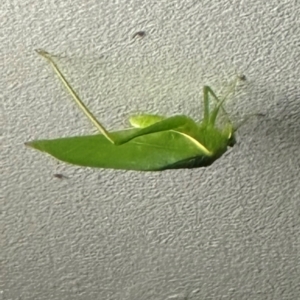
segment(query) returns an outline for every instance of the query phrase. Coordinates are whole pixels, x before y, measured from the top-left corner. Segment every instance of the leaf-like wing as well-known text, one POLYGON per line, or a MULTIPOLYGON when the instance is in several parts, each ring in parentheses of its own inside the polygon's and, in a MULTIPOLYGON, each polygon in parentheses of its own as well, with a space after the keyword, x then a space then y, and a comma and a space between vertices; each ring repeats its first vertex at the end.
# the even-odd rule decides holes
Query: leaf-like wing
MULTIPOLYGON (((46 152, 60 160, 77 165, 101 168, 151 171, 160 170, 171 168, 183 168, 196 167, 190 161, 197 157, 197 167, 201 166, 203 160, 203 165, 208 165, 204 163, 208 157, 196 145, 179 133, 172 131, 165 131, 142 136, 134 139, 122 145, 115 145, 111 143, 102 135, 95 135, 78 137, 62 138, 50 140, 36 140, 25 144, 41 151, 46 152)), ((112 133, 112 136, 117 139, 130 132, 134 133, 140 129, 133 129, 120 131, 112 133)))

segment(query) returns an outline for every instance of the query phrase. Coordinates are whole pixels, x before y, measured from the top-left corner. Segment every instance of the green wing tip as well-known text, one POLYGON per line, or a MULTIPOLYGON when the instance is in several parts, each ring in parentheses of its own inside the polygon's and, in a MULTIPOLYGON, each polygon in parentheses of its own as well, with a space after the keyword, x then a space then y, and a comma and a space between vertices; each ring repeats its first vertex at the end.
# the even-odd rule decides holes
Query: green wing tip
POLYGON ((40 149, 37 144, 36 142, 32 141, 31 142, 27 142, 23 143, 26 145, 24 146, 30 147, 36 149, 40 149))
POLYGON ((23 144, 27 147, 33 147, 32 142, 26 142, 23 144))

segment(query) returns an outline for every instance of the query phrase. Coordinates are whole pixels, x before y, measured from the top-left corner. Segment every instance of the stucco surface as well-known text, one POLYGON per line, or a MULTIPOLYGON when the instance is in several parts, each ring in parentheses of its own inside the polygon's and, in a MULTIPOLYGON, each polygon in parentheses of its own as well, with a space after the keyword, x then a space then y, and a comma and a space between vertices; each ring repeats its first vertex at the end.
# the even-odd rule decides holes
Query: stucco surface
POLYGON ((146 299, 300 299, 300 224, 300 174, 300 31, 299 20, 300 6, 297 1, 124 1, 69 1, 3 0, 0 9, 1 182, 0 205, 0 299, 44 300, 55 299, 146 299), (98 118, 110 129, 123 128, 130 114, 141 112, 168 114, 187 114, 196 119, 201 116, 202 86, 207 83, 219 93, 238 74, 245 74, 247 79, 227 102, 227 110, 237 123, 248 113, 265 113, 263 117, 250 119, 238 132, 238 144, 209 167, 190 170, 177 170, 149 173, 82 168, 62 163, 24 146, 24 142, 34 139, 90 134, 97 132, 74 104, 46 62, 33 51, 39 47, 57 55, 57 61, 74 87, 98 118), (145 38, 131 37, 139 30, 147 32, 145 38), (65 175, 60 179, 53 175, 58 173, 65 175))

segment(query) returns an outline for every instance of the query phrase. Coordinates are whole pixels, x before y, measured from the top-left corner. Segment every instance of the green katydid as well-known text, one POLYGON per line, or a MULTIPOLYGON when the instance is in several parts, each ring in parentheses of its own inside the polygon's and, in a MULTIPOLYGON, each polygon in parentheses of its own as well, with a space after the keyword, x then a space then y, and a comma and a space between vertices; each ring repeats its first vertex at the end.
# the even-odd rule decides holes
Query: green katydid
POLYGON ((36 51, 48 61, 77 104, 101 133, 96 135, 61 138, 50 140, 37 140, 26 143, 26 145, 47 153, 62 161, 76 165, 103 168, 148 171, 159 171, 167 169, 192 168, 203 167, 211 164, 226 152, 228 147, 233 147, 235 140, 234 134, 237 128, 233 126, 223 106, 226 96, 221 102, 209 86, 204 86, 203 91, 204 111, 203 118, 199 123, 184 115, 168 117, 144 114, 130 117, 129 121, 132 127, 128 129, 109 133, 105 128, 93 115, 80 99, 59 69, 49 53, 42 50, 36 51), (220 109, 224 112, 227 120, 220 129, 216 122, 220 109), (210 98, 214 99, 215 106, 210 110, 210 98))

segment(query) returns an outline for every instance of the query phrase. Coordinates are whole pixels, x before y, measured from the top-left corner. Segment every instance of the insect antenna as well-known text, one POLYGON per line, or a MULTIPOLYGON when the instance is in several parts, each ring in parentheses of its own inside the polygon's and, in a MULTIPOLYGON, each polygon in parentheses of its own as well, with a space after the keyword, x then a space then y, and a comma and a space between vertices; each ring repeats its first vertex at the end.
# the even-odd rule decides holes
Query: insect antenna
POLYGON ((248 120, 254 117, 262 117, 266 115, 263 113, 255 113, 253 114, 248 115, 244 120, 243 120, 238 124, 234 126, 233 127, 233 132, 235 132, 242 126, 246 123, 248 122, 248 120))

